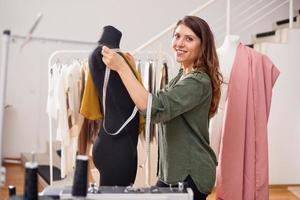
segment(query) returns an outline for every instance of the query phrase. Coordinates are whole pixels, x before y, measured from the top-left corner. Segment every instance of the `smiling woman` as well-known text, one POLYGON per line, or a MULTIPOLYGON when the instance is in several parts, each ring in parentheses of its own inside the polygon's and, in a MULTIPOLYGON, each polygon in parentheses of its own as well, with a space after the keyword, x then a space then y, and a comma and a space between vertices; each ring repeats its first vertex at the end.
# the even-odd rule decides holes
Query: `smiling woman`
POLYGON ((172 43, 172 47, 175 53, 175 58, 177 62, 181 64, 184 70, 183 74, 187 74, 192 71, 194 70, 194 63, 200 53, 200 47, 201 43, 200 38, 198 38, 194 32, 184 24, 180 24, 176 29, 174 33, 172 43))
MULTIPOLYGON (((215 182, 217 160, 215 155, 209 144, 209 137, 208 130, 209 118, 215 114, 220 97, 220 86, 222 81, 222 77, 219 71, 219 67, 213 35, 207 23, 201 18, 194 16, 187 16, 179 20, 174 30, 172 45, 176 61, 182 66, 176 77, 170 81, 168 85, 161 91, 156 94, 152 94, 153 101, 151 111, 151 118, 152 122, 161 124, 159 136, 159 169, 157 186, 162 187, 176 186, 178 182, 185 182, 194 191, 194 199, 205 199, 212 190, 215 182)), ((125 61, 116 52, 104 46, 102 50, 103 61, 107 66, 119 74, 128 92, 136 105, 140 110, 143 115, 145 113, 149 92, 140 84, 126 65, 125 61)))

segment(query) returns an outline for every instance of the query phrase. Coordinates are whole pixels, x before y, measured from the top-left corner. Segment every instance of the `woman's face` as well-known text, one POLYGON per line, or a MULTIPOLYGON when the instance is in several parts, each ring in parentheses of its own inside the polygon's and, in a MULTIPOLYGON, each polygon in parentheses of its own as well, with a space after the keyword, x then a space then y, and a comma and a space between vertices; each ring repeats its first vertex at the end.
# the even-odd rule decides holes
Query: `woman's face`
POLYGON ((186 68, 193 67, 194 62, 198 57, 200 53, 201 43, 200 39, 190 28, 183 24, 181 24, 175 29, 172 42, 172 47, 174 51, 176 61, 180 63, 186 68))

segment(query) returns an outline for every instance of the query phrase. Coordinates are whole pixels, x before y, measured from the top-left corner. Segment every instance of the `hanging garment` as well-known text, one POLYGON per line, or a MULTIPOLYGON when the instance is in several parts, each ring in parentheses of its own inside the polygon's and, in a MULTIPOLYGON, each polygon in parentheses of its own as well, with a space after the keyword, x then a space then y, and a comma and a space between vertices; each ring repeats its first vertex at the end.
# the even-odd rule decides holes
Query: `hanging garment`
POLYGON ((80 114, 84 116, 84 120, 80 132, 78 140, 78 146, 77 153, 80 155, 89 155, 90 147, 94 142, 99 130, 100 117, 102 117, 100 111, 98 98, 89 71, 89 69, 86 63, 83 63, 82 70, 82 77, 85 77, 82 79, 82 83, 84 90, 82 90, 81 99, 81 105, 80 114), (89 106, 91 111, 92 109, 95 113, 94 115, 93 112, 89 112, 89 106), (94 96, 97 98, 90 98, 94 96))
POLYGON ((66 65, 59 65, 61 66, 57 69, 59 70, 59 75, 57 81, 56 87, 54 90, 55 104, 58 115, 57 118, 57 123, 56 140, 60 141, 61 143, 61 154, 62 158, 61 163, 61 178, 65 178, 65 177, 72 169, 73 162, 72 161, 71 157, 65 157, 65 155, 70 153, 69 149, 63 148, 66 147, 72 146, 73 142, 72 138, 70 137, 69 130, 68 113, 67 86, 67 81, 68 66, 66 65))
POLYGON ((84 118, 84 119, 80 133, 78 139, 78 144, 77 151, 79 155, 88 155, 88 149, 87 151, 88 145, 88 133, 87 135, 88 127, 88 119, 84 118))
POLYGON ((93 82, 91 75, 90 70, 87 70, 87 78, 82 99, 81 107, 80 110, 80 114, 81 114, 86 118, 90 120, 99 120, 103 118, 102 113, 100 109, 99 99, 97 93, 96 89, 93 82))
POLYGON ((54 63, 50 68, 48 74, 49 74, 48 89, 47 106, 46 111, 50 118, 57 120, 58 115, 56 96, 55 95, 57 91, 56 91, 60 73, 61 64, 59 63, 54 63))
POLYGON ((68 117, 67 96, 67 87, 66 83, 67 69, 67 65, 62 65, 64 66, 59 69, 60 72, 56 89, 55 88, 56 94, 54 95, 56 98, 56 104, 58 112, 56 139, 56 140, 61 141, 61 154, 63 158, 61 161, 61 178, 65 178, 65 177, 68 172, 68 171, 72 170, 72 162, 70 160, 66 160, 64 155, 66 154, 66 149, 62 147, 69 146, 73 143, 70 141, 69 132, 68 117))
MULTIPOLYGON (((77 153, 80 155, 87 155, 88 142, 87 133, 86 135, 87 127, 87 121, 88 121, 85 117, 83 121, 83 122, 78 138, 77 153)), ((86 84, 86 78, 87 76, 85 74, 87 70, 86 64, 85 66, 83 63, 82 68, 82 83, 81 83, 83 88, 85 88, 86 84)), ((81 104, 82 104, 84 89, 83 89, 81 93, 81 104)), ((80 107, 80 112, 81 110, 81 105, 80 107)))
POLYGON ((151 93, 155 93, 156 89, 156 83, 155 85, 156 79, 156 75, 154 63, 152 60, 149 60, 145 62, 145 69, 143 81, 144 85, 146 89, 147 90, 151 93))
POLYGON ((91 146, 95 141, 100 129, 100 121, 96 120, 90 120, 86 118, 84 118, 84 120, 81 131, 79 136, 78 143, 78 148, 77 153, 80 155, 90 155, 90 148, 91 146))
POLYGON ((78 136, 80 132, 83 121, 83 117, 81 116, 79 112, 80 112, 81 101, 82 97, 83 83, 82 65, 79 61, 75 60, 74 60, 72 64, 68 67, 67 80, 67 89, 68 101, 67 101, 69 108, 69 116, 68 121, 71 137, 78 137, 78 136))
POLYGON ((82 86, 81 67, 80 63, 76 61, 69 65, 63 65, 63 67, 60 67, 60 74, 57 86, 56 92, 56 102, 58 113, 58 119, 57 134, 56 139, 61 142, 61 177, 63 178, 73 172, 75 164, 77 148, 78 138, 81 128, 83 121, 83 117, 79 115, 79 112, 82 86))
POLYGON ((51 118, 57 120, 57 124, 56 139, 61 142, 61 177, 63 178, 72 172, 75 165, 75 161, 77 148, 78 137, 83 121, 83 117, 79 113, 80 103, 81 99, 82 85, 82 76, 81 65, 78 61, 74 61, 71 65, 68 65, 56 63, 50 67, 49 90, 47 104, 47 112, 51 118))
POLYGON ((161 89, 165 88, 168 83, 168 78, 169 80, 168 73, 168 67, 166 62, 164 62, 162 68, 161 67, 160 78, 160 85, 159 89, 161 89))
MULTIPOLYGON (((147 91, 151 93, 155 93, 156 91, 156 72, 154 62, 153 60, 149 60, 145 62, 145 67, 144 74, 143 83, 147 91)), ((155 124, 151 124, 150 127, 150 140, 152 141, 155 135, 155 124)))
POLYGON ((267 125, 271 102, 272 92, 272 88, 276 80, 279 75, 279 71, 267 57, 241 44, 237 48, 236 57, 232 69, 228 87, 228 94, 224 114, 224 120, 220 150, 219 163, 217 170, 216 196, 218 200, 264 200, 269 199, 268 194, 268 154, 267 131, 267 125))

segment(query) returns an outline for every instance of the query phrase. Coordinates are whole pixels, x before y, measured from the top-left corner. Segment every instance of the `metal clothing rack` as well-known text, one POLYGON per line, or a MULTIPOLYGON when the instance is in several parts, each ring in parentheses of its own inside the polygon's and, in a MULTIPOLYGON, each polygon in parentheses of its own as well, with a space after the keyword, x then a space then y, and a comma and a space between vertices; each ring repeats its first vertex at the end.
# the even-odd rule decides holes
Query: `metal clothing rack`
MULTIPOLYGON (((2 171, 2 144, 4 120, 4 112, 6 105, 5 106, 6 94, 7 74, 9 55, 9 47, 12 40, 27 40, 29 36, 16 35, 12 35, 10 30, 4 30, 2 36, 2 53, 1 57, 0 74, 0 168, 2 171)), ((92 44, 93 46, 97 44, 96 42, 92 42, 75 40, 60 39, 56 38, 36 37, 30 37, 30 41, 48 42, 63 43, 75 44, 91 46, 92 44)), ((52 167, 51 166, 50 171, 52 171, 52 167)), ((0 180, 0 184, 1 186, 1 182, 0 180)))
MULTIPOLYGON (((59 39, 54 38, 40 37, 30 37, 30 40, 33 40, 43 42, 51 42, 64 43, 84 45, 94 45, 98 43, 85 41, 75 40, 59 39)), ((26 36, 16 35, 11 35, 12 40, 13 39, 17 39, 26 40, 27 38, 26 36)))
MULTIPOLYGON (((70 55, 87 55, 92 52, 85 50, 60 50, 53 52, 50 56, 48 62, 48 73, 50 70, 50 68, 54 60, 55 62, 56 58, 58 57, 56 56, 69 54, 70 55)), ((157 58, 158 63, 162 63, 164 59, 165 60, 171 61, 172 63, 174 62, 171 57, 171 56, 164 52, 160 51, 146 51, 142 52, 137 52, 133 55, 136 57, 141 56, 148 56, 146 57, 152 56, 156 56, 157 58)), ((49 162, 50 168, 50 185, 54 184, 53 183, 53 149, 52 142, 51 142, 53 138, 53 126, 52 119, 49 115, 49 150, 50 164, 49 162)), ((146 147, 145 155, 147 159, 145 169, 146 180, 145 178, 146 185, 150 185, 150 178, 149 174, 150 164, 148 158, 150 158, 150 144, 146 144, 147 149, 146 147)), ((147 143, 150 143, 150 140, 147 140, 147 143)), ((48 79, 49 83, 50 83, 50 78, 48 79)))

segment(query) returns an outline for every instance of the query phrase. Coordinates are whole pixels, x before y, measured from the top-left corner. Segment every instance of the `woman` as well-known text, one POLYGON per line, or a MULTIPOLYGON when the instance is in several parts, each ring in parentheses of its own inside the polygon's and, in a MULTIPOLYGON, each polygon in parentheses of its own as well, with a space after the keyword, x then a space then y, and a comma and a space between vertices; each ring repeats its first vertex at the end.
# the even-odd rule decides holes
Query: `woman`
MULTIPOLYGON (((152 96, 153 98, 152 102, 151 117, 152 122, 162 122, 162 131, 159 135, 159 174, 157 186, 162 187, 176 184, 183 181, 187 183, 188 187, 191 187, 194 193, 194 199, 206 199, 207 195, 212 191, 215 181, 215 176, 217 161, 215 154, 209 145, 209 135, 208 131, 209 119, 216 113, 220 97, 220 86, 222 82, 222 77, 219 71, 219 66, 214 41, 213 35, 207 23, 202 19, 195 16, 187 16, 179 20, 174 30, 172 42, 172 48, 174 52, 176 61, 181 64, 181 68, 175 78, 171 80, 165 89, 152 96)), ((102 51, 103 61, 107 66, 119 74, 131 97, 140 111, 145 112, 147 105, 148 93, 137 80, 122 58, 111 49, 104 47, 102 51)))

